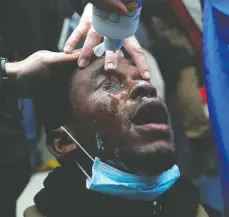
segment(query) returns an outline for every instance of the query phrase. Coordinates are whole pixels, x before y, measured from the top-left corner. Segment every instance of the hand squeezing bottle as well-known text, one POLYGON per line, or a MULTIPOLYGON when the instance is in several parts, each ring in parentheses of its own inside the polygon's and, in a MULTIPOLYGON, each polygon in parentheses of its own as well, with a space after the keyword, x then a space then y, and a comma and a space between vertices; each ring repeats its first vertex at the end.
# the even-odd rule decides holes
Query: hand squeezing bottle
POLYGON ((134 35, 137 30, 141 13, 142 6, 143 0, 123 0, 123 2, 128 10, 128 14, 124 16, 99 9, 95 6, 93 6, 93 12, 92 23, 94 28, 96 32, 103 36, 104 36, 103 47, 104 51, 107 50, 114 51, 119 50, 122 46, 122 40, 134 35))

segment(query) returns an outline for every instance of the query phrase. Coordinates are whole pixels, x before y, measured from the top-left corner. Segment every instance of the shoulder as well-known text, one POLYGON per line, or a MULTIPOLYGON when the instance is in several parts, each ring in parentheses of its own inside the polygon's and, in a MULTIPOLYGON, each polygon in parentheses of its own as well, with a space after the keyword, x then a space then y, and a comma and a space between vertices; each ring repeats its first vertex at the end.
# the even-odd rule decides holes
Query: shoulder
POLYGON ((199 205, 197 210, 197 214, 196 217, 210 217, 207 213, 205 209, 204 209, 202 205, 199 205))
POLYGON ((24 212, 24 217, 46 217, 42 215, 38 210, 35 205, 32 206, 27 208, 24 212))
POLYGON ((198 206, 197 213, 196 217, 222 217, 222 215, 216 210, 212 208, 202 204, 199 204, 198 206))

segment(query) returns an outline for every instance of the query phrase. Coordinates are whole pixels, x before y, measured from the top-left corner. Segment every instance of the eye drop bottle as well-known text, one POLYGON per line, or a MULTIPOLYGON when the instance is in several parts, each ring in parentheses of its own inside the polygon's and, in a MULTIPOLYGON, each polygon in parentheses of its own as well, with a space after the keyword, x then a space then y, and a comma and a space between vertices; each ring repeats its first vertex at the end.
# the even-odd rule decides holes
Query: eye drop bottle
POLYGON ((92 23, 94 28, 96 32, 103 36, 104 36, 104 45, 106 50, 110 50, 115 52, 115 51, 120 49, 122 46, 122 40, 132 36, 133 35, 134 35, 137 30, 140 18, 143 0, 123 0, 123 1, 126 6, 128 10, 128 14, 126 16, 122 16, 117 14, 108 12, 97 8, 97 7, 93 6, 93 10, 92 23))

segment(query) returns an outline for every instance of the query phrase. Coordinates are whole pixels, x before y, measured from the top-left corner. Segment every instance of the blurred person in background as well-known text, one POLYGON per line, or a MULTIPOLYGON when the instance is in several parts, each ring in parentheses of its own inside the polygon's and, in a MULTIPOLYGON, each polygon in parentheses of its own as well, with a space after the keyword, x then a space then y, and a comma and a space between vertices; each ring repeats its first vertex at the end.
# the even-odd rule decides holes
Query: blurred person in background
POLYGON ((219 169, 211 127, 209 121, 204 84, 202 64, 202 3, 198 0, 191 1, 181 0, 171 0, 167 1, 157 1, 145 2, 143 8, 142 19, 147 27, 150 36, 153 42, 152 53, 158 62, 165 84, 165 97, 171 116, 173 126, 175 133, 175 137, 179 152, 178 164, 182 174, 194 181, 200 190, 203 201, 219 210, 223 213, 223 207, 220 182, 219 177, 219 169))
POLYGON ((143 7, 142 19, 147 27, 149 34, 153 40, 152 53, 158 62, 165 84, 166 99, 170 110, 175 131, 177 135, 177 144, 182 150, 180 157, 181 169, 187 177, 194 178, 198 177, 204 174, 217 174, 218 170, 218 166, 210 124, 208 117, 208 113, 206 109, 206 102, 201 94, 200 90, 204 90, 204 85, 202 65, 202 2, 198 0, 191 1, 181 0, 176 1, 171 0, 167 1, 146 1, 143 7))

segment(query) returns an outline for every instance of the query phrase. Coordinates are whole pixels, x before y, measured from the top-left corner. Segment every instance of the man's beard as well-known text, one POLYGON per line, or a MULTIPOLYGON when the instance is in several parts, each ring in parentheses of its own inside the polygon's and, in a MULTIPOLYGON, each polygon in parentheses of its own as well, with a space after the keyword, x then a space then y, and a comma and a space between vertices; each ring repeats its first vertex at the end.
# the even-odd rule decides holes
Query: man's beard
POLYGON ((125 170, 129 170, 127 172, 139 175, 156 176, 169 169, 176 163, 177 159, 177 153, 173 150, 175 149, 168 149, 160 148, 162 149, 158 149, 147 151, 137 151, 133 149, 131 149, 119 150, 119 162, 120 160, 124 166, 125 164, 125 170))
MULTIPOLYGON (((169 169, 177 162, 177 154, 175 150, 175 146, 169 144, 168 145, 169 141, 162 141, 154 142, 154 144, 145 145, 141 146, 137 145, 135 147, 131 145, 132 146, 120 146, 116 148, 107 148, 105 140, 101 136, 101 134, 98 134, 101 141, 103 141, 104 149, 103 151, 97 154, 101 159, 102 161, 111 165, 122 171, 138 175, 156 176, 169 169)), ((97 142, 98 144, 98 137, 97 142)))

